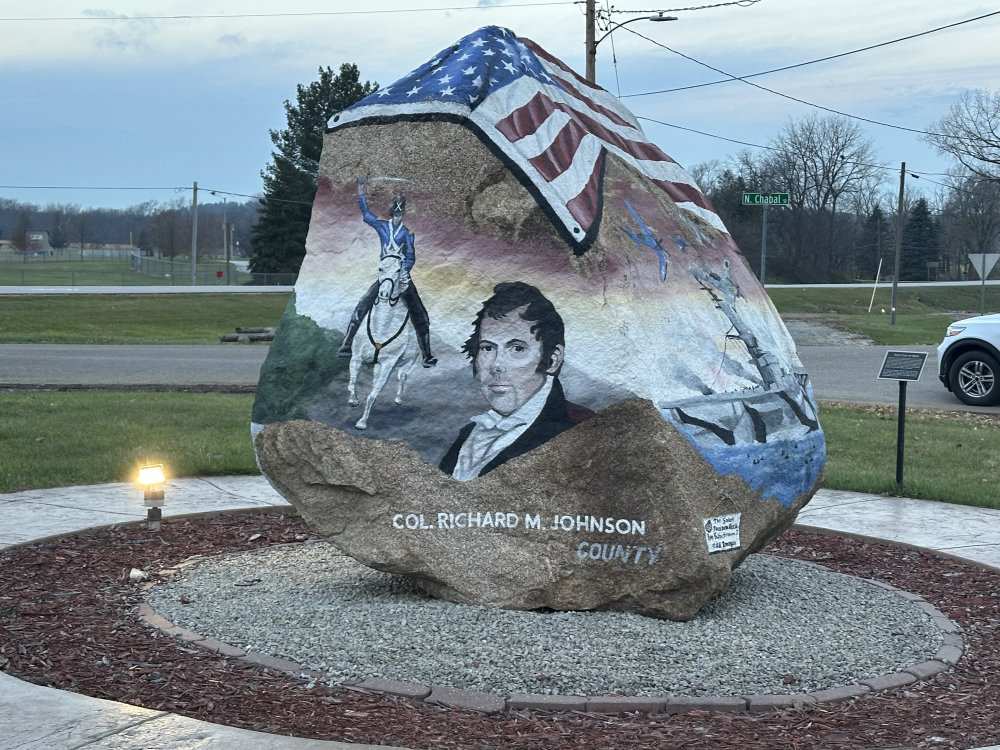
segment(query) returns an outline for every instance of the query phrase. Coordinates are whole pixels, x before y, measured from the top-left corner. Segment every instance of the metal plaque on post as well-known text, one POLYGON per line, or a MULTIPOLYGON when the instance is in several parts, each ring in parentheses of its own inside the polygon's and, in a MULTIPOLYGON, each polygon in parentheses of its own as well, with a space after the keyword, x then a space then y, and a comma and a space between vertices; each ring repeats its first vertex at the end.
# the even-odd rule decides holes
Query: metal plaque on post
POLYGON ((877 379, 897 380, 899 384, 899 399, 897 433, 897 447, 896 480, 897 485, 901 485, 903 480, 903 464, 905 429, 906 384, 910 381, 917 381, 920 375, 927 356, 926 352, 894 351, 887 351, 877 379))
POLYGON ((927 357, 927 353, 923 352, 895 351, 887 351, 880 371, 877 378, 881 379, 905 381, 914 381, 918 380, 927 357))

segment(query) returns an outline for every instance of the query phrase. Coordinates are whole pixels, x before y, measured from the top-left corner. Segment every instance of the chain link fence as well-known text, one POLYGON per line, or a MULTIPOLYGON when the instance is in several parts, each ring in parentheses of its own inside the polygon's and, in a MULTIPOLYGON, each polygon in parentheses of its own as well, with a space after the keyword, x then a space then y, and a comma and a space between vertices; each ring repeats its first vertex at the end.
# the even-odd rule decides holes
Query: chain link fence
POLYGON ((293 286, 298 278, 296 273, 251 273, 246 260, 229 262, 206 259, 196 265, 193 276, 190 262, 144 256, 133 248, 62 248, 53 250, 23 253, 4 248, 0 252, 0 286, 188 286, 193 284, 199 286, 293 286))
MULTIPOLYGON (((201 286, 206 285, 250 285, 261 286, 282 285, 293 286, 298 275, 293 273, 253 273, 248 270, 246 262, 216 262, 197 263, 193 284, 201 286)), ((168 260, 143 256, 137 253, 131 256, 131 269, 135 273, 161 280, 171 285, 192 285, 192 272, 190 262, 168 260)))

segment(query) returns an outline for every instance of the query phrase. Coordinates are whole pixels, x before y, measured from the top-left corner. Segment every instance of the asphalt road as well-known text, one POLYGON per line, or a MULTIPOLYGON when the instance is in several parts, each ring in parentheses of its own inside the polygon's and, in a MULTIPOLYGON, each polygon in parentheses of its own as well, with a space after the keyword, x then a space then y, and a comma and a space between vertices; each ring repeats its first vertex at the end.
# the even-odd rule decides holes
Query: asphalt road
MULTIPOLYGON (((0 388, 43 387, 70 388, 74 387, 181 388, 196 390, 250 391, 256 385, 260 367, 269 351, 266 344, 234 344, 175 346, 130 345, 118 346, 2 344, 0 348, 0 388)), ((937 379, 937 364, 934 346, 887 347, 858 344, 800 345, 797 352, 812 380, 817 400, 867 404, 899 404, 899 381, 877 379, 886 351, 895 350, 929 352, 919 380, 906 383, 907 408, 996 412, 997 408, 966 407, 947 391, 937 379)))
POLYGON ((937 377, 937 358, 934 346, 902 346, 894 347, 867 345, 799 345, 798 354, 813 383, 814 394, 818 400, 865 404, 898 404, 900 396, 899 381, 877 379, 887 351, 924 352, 928 354, 918 380, 906 383, 906 404, 908 408, 922 408, 946 410, 978 410, 962 403, 946 389, 937 377))
POLYGON ((249 390, 256 386, 260 368, 269 351, 266 344, 234 344, 211 345, 56 345, 0 344, 0 387, 119 387, 155 389, 159 387, 205 390, 249 390))

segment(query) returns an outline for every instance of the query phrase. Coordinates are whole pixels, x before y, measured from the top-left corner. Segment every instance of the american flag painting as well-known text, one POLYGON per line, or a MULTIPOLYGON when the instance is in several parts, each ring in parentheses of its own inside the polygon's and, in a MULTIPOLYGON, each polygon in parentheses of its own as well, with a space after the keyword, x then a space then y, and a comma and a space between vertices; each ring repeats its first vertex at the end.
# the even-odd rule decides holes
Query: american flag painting
POLYGON ((634 116, 613 95, 583 79, 528 39, 520 39, 510 30, 491 25, 470 34, 406 76, 334 116, 328 125, 331 131, 372 121, 447 119, 474 127, 528 187, 579 254, 584 253, 596 234, 601 219, 603 171, 606 154, 612 153, 649 177, 679 205, 725 233, 724 226, 688 172, 647 139, 634 116))

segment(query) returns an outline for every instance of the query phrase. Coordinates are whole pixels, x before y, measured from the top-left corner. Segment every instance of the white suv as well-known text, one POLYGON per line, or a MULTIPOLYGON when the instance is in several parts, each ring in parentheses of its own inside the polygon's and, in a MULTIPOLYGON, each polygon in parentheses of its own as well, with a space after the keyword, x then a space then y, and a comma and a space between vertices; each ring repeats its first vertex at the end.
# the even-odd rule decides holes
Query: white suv
POLYGON ((964 403, 977 406, 988 406, 1000 403, 1000 314, 992 314, 958 321, 949 326, 944 339, 937 349, 939 368, 939 377, 946 387, 964 403))

